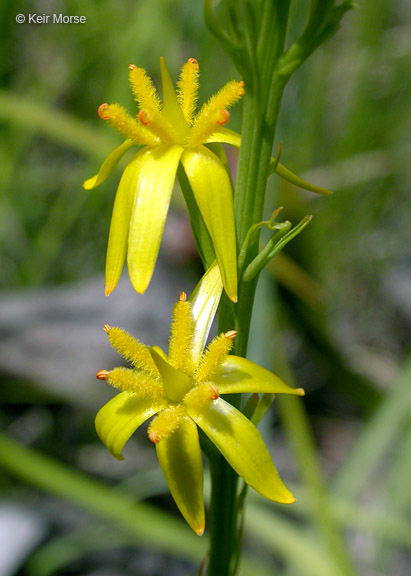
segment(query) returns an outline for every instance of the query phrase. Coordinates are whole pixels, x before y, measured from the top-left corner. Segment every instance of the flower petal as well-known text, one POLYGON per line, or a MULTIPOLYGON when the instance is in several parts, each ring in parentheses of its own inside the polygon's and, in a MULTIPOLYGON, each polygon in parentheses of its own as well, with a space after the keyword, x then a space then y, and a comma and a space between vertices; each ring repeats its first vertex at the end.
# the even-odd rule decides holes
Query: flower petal
POLYGON ((220 398, 200 407, 200 406, 186 402, 186 411, 217 447, 232 467, 243 480, 262 495, 274 501, 285 503, 291 503, 295 500, 280 478, 265 444, 257 429, 241 412, 220 398))
POLYGON ((107 296, 113 291, 117 284, 123 268, 126 253, 130 219, 131 215, 138 177, 144 158, 147 153, 147 149, 143 147, 133 158, 126 167, 121 178, 115 198, 110 228, 107 251, 105 273, 105 292, 107 296))
POLYGON ((181 161, 191 186, 199 209, 212 239, 224 286, 227 294, 232 301, 237 302, 237 267, 236 244, 232 189, 228 175, 220 159, 212 152, 202 145, 198 147, 184 150, 181 161))
POLYGON ((101 440, 116 459, 120 460, 124 459, 121 453, 126 442, 140 425, 146 420, 169 405, 165 399, 156 399, 149 395, 143 395, 131 394, 127 392, 122 392, 113 398, 101 408, 97 414, 95 421, 95 425, 97 433, 101 440))
POLYGON ((162 86, 163 106, 162 113, 177 131, 180 135, 184 136, 188 126, 181 108, 167 67, 164 58, 160 58, 160 67, 162 86))
POLYGON ((227 128, 221 127, 217 129, 207 138, 206 143, 210 143, 217 142, 222 143, 229 144, 235 147, 240 148, 241 140, 241 135, 238 133, 227 128))
POLYGON ((185 418, 171 437, 161 440, 156 446, 157 456, 165 478, 171 493, 180 511, 190 526, 198 535, 202 535, 204 531, 205 519, 203 497, 203 468, 197 428, 191 419, 185 418))
POLYGON ((171 365, 167 359, 161 353, 157 352, 156 347, 150 347, 149 351, 160 373, 162 380, 164 389, 168 398, 173 402, 181 401, 184 396, 192 387, 192 383, 191 378, 171 365))
POLYGON ((242 393, 284 393, 289 394, 304 395, 304 390, 301 388, 292 388, 285 384, 281 379, 271 372, 249 360, 241 357, 230 355, 225 360, 213 380, 221 394, 242 393))
POLYGON ((148 347, 149 350, 155 350, 155 352, 161 356, 164 360, 168 361, 168 358, 166 354, 159 346, 155 345, 151 347, 148 347))
POLYGON ((94 176, 90 178, 83 183, 83 188, 86 190, 90 190, 96 187, 105 181, 111 174, 113 172, 119 161, 128 149, 129 149, 136 144, 131 140, 127 139, 119 146, 112 151, 107 157, 102 164, 98 173, 94 176))
POLYGON ((220 300, 223 286, 219 266, 215 260, 202 278, 191 295, 189 300, 191 304, 194 323, 194 331, 191 352, 191 358, 194 364, 198 364, 204 349, 220 300))
POLYGON ((137 293, 144 293, 150 281, 154 268, 160 244, 176 174, 178 163, 183 150, 181 146, 162 145, 147 152, 140 170, 131 218, 130 225, 127 260, 130 279, 137 293))

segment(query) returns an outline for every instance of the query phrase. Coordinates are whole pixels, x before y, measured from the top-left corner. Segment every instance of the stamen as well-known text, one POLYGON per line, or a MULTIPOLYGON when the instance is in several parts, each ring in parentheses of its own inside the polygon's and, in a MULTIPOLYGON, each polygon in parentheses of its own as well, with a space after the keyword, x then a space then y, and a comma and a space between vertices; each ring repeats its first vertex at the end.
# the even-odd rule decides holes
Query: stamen
POLYGON ((210 398, 211 396, 212 400, 215 400, 219 398, 219 392, 217 388, 213 385, 210 385, 210 398))
POLYGON ((215 338, 210 344, 202 356, 198 367, 194 374, 194 382, 199 383, 212 379, 230 351, 233 344, 233 340, 237 334, 237 331, 232 330, 215 338))
POLYGON ((191 125, 192 123, 196 105, 198 89, 198 79, 199 67, 198 63, 194 58, 190 58, 183 66, 180 73, 180 77, 177 84, 177 97, 185 118, 188 124, 191 125))
POLYGON ((157 444, 162 440, 170 437, 175 430, 179 427, 181 422, 184 417, 184 411, 182 407, 178 406, 170 406, 158 414, 152 421, 148 429, 148 434, 150 441, 157 444))
POLYGON ((109 373, 108 371, 103 369, 103 370, 98 371, 96 375, 96 378, 100 380, 107 380, 108 375, 109 373))
POLYGON ((134 393, 155 399, 165 395, 163 388, 156 379, 151 378, 149 375, 140 373, 134 370, 122 367, 118 367, 110 371, 105 378, 110 385, 119 390, 134 393))
POLYGON ((146 126, 151 123, 148 115, 146 111, 144 110, 140 110, 138 114, 138 119, 142 125, 146 126))
POLYGON ((223 109, 220 112, 220 119, 216 122, 220 125, 225 125, 229 120, 229 113, 227 110, 223 109))
POLYGON ((177 138, 174 127, 166 120, 160 111, 141 109, 137 116, 143 130, 144 129, 158 139, 157 144, 161 141, 164 143, 172 144, 176 142, 177 138))
POLYGON ((106 323, 103 327, 103 331, 104 330, 107 335, 110 330, 112 328, 107 324, 106 323))
POLYGON ((224 125, 228 120, 228 114, 227 109, 236 103, 244 94, 244 82, 231 81, 224 86, 218 93, 211 97, 209 101, 202 107, 193 124, 189 141, 189 145, 194 146, 201 144, 217 129, 216 125, 224 125))
POLYGON ((188 63, 189 62, 195 66, 198 72, 199 68, 198 62, 195 58, 191 57, 188 59, 188 63))
POLYGON ((104 103, 100 105, 98 109, 98 115, 104 120, 108 119, 108 117, 105 113, 108 107, 108 103, 104 103))
POLYGON ((109 105, 105 103, 99 107, 98 112, 102 119, 106 120, 122 134, 126 138, 132 140, 138 144, 142 145, 155 146, 160 143, 157 137, 138 123, 135 119, 130 116, 123 107, 117 104, 113 104, 109 105))
POLYGON ((159 443, 160 439, 158 434, 157 431, 153 430, 151 430, 148 434, 151 442, 156 444, 159 443))
POLYGON ((192 373, 193 367, 191 361, 191 348, 194 329, 191 305, 186 299, 186 295, 183 291, 180 295, 180 300, 175 305, 173 309, 173 320, 171 326, 171 331, 168 354, 170 363, 179 370, 185 373, 192 373))
POLYGON ((107 332, 110 344, 126 359, 131 362, 133 366, 141 370, 155 378, 160 376, 158 370, 146 346, 123 330, 117 327, 109 327, 107 332))
POLYGON ((237 335, 237 331, 233 330, 231 330, 227 332, 223 335, 228 339, 233 340, 237 335))
POLYGON ((160 101, 156 90, 150 78, 147 74, 145 70, 132 64, 129 67, 129 80, 134 95, 140 109, 145 109, 154 114, 160 111, 160 101))
POLYGON ((195 387, 187 393, 184 399, 184 403, 188 408, 193 407, 199 410, 206 407, 219 398, 219 394, 218 390, 215 385, 211 384, 208 382, 204 382, 195 387))

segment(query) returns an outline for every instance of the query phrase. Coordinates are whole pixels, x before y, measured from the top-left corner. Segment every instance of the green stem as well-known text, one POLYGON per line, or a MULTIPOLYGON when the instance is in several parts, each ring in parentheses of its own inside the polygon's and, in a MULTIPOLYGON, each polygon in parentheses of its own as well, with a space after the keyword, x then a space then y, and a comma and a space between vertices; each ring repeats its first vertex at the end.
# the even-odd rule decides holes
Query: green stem
MULTIPOLYGON (((265 88, 260 85, 247 87, 244 102, 242 134, 242 142, 240 150, 234 204, 238 246, 241 247, 251 226, 262 220, 266 187, 275 132, 285 81, 274 73, 278 57, 282 53, 286 26, 286 20, 277 21, 270 19, 274 27, 265 26, 260 39, 260 48, 266 46, 266 50, 262 49, 263 59, 259 66, 260 73, 264 69, 264 75, 260 75, 260 81, 270 77, 271 81, 265 88)), ((237 494, 238 476, 221 456, 216 455, 210 462, 212 481, 212 489, 210 507, 210 546, 208 576, 234 576, 241 547, 239 543, 239 508, 237 494)), ((248 338, 256 287, 258 279, 258 274, 250 283, 240 283, 238 303, 233 305, 224 295, 219 310, 219 332, 225 332, 231 329, 237 330, 233 353, 245 357, 247 352, 248 338)), ((249 247, 245 266, 257 255, 259 243, 258 233, 249 247)), ((229 400, 238 409, 241 405, 241 394, 229 400)), ((274 5, 268 2, 265 7, 274 5)), ((267 16, 276 17, 275 13, 267 16)))

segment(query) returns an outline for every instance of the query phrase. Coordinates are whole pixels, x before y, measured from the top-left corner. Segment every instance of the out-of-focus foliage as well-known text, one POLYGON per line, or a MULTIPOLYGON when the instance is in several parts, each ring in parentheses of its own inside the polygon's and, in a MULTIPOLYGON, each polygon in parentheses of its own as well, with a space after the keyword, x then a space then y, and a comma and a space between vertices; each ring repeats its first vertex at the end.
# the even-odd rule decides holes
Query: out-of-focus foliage
MULTIPOLYGON (((345 18, 338 35, 306 61, 286 89, 277 137, 283 141, 282 162, 309 181, 333 190, 334 196, 320 199, 271 176, 266 215, 282 204, 286 218, 296 223, 309 212, 314 221, 271 268, 281 287, 274 291, 272 277, 266 274, 261 281, 251 342, 253 358, 272 368, 273 356, 281 365, 281 341, 287 354, 297 383, 306 389, 305 412, 297 405, 280 406, 285 435, 270 415, 263 420, 263 431, 282 464, 282 476, 294 477, 298 503, 284 514, 277 507, 251 502, 246 529, 254 557, 245 561, 244 574, 265 573, 275 567, 280 575, 333 574, 334 563, 327 546, 327 522, 336 523, 348 534, 349 550, 358 574, 403 576, 406 570, 406 553, 411 546, 407 518, 411 498, 406 479, 410 472, 410 369, 406 362, 411 313, 409 255, 410 234, 411 32, 411 7, 405 0, 362 0, 345 18), (295 467, 287 456, 285 438, 293 450, 295 467), (321 460, 324 472, 313 473, 321 460)), ((192 55, 199 61, 202 77, 200 103, 226 81, 239 76, 203 23, 203 2, 183 0, 5 1, 0 6, 0 284, 5 294, 19 289, 22 298, 29 298, 33 289, 79 283, 103 271, 108 228, 116 185, 112 178, 96 191, 85 192, 80 185, 120 140, 96 115, 101 102, 119 102, 131 110, 131 99, 127 84, 127 65, 132 62, 149 70, 158 85, 160 56, 164 54, 174 79, 183 61, 192 55), (18 13, 86 15, 86 25, 16 24, 18 13)), ((0 441, 0 483, 4 496, 32 508, 48 502, 47 541, 18 573, 45 576, 67 562, 76 574, 92 574, 92 566, 110 565, 117 574, 143 574, 195 572, 189 565, 165 565, 164 557, 133 555, 139 519, 113 513, 123 501, 111 496, 99 512, 95 501, 87 506, 87 491, 94 488, 70 471, 76 468, 110 482, 123 479, 122 489, 134 499, 150 499, 150 505, 172 510, 162 481, 141 442, 135 450, 136 467, 125 470, 103 458, 92 428, 92 413, 81 402, 63 403, 57 391, 39 395, 35 376, 27 382, 26 371, 1 366, 0 421, 8 435, 68 466, 53 470, 53 462, 15 449, 8 441, 0 441), (97 515, 91 521, 43 493, 57 494, 97 515), (127 551, 115 556, 97 555, 109 534, 112 545, 127 551), (112 521, 103 531, 98 516, 112 521), (28 491, 26 483, 38 487, 28 491)), ((155 542, 157 516, 148 514, 153 549, 169 552, 173 541, 160 531, 155 542)), ((1 347, 24 320, 17 326, 11 317, 2 327, 1 347)), ((293 38, 303 16, 300 0, 293 1, 293 38)), ((186 555, 181 545, 175 553, 190 560, 203 552, 188 546, 186 555)), ((240 129, 240 111, 232 110, 232 128, 240 129)), ((77 358, 60 360, 65 373, 77 358)), ((90 366, 90 379, 101 366, 90 366)), ((169 283, 176 294, 182 288, 169 283)))

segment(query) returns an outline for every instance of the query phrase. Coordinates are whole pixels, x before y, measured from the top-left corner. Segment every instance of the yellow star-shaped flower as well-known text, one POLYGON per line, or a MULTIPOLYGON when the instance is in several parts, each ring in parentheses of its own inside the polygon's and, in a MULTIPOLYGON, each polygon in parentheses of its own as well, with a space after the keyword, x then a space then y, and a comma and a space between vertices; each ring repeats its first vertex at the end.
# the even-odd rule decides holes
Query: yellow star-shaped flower
MULTIPOLYGON (((291 389, 274 374, 246 359, 229 354, 236 331, 230 331, 215 338, 203 353, 201 339, 206 331, 199 335, 198 320, 193 313, 195 305, 186 300, 185 293, 180 293, 180 301, 174 306, 168 356, 158 347, 147 347, 119 328, 105 326, 110 343, 132 364, 132 368, 119 367, 110 371, 100 370, 96 376, 122 391, 101 408, 96 417, 96 429, 100 438, 115 458, 122 459, 122 449, 135 430, 150 417, 155 416, 148 428, 149 439, 155 444, 160 465, 175 502, 191 528, 199 535, 203 534, 205 523, 203 496, 203 474, 201 453, 197 425, 205 433, 243 480, 266 498, 283 503, 292 503, 294 499, 279 477, 263 439, 255 426, 245 415, 221 398, 219 394, 248 393, 283 393, 304 395, 303 389, 291 389)), ((208 316, 200 321, 210 324, 213 314, 209 307, 200 303, 200 315, 208 316)))
POLYGON ((143 293, 149 284, 155 265, 178 165, 182 165, 190 184, 199 210, 212 240, 224 287, 230 300, 237 301, 237 266, 235 229, 231 180, 221 160, 205 145, 214 142, 231 142, 238 147, 238 136, 223 127, 229 119, 228 108, 237 102, 244 93, 243 82, 232 81, 228 83, 195 114, 198 85, 198 63, 191 57, 182 67, 176 95, 164 59, 160 59, 163 100, 162 106, 151 80, 144 69, 129 65, 129 78, 132 90, 139 107, 137 118, 133 118, 118 104, 101 104, 98 115, 110 123, 126 138, 125 142, 113 151, 103 163, 98 174, 84 182, 84 188, 88 190, 97 186, 109 176, 124 153, 134 145, 142 146, 125 168, 116 194, 109 236, 106 265, 106 295, 110 294, 117 284, 126 256, 131 281, 137 292, 143 293))

